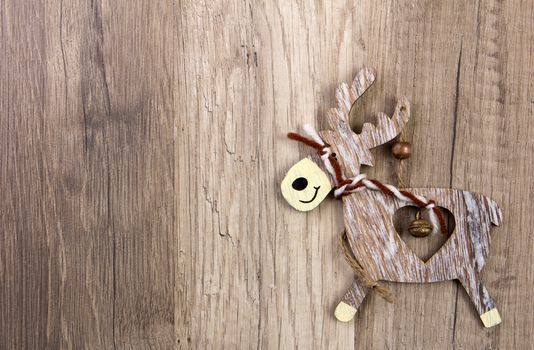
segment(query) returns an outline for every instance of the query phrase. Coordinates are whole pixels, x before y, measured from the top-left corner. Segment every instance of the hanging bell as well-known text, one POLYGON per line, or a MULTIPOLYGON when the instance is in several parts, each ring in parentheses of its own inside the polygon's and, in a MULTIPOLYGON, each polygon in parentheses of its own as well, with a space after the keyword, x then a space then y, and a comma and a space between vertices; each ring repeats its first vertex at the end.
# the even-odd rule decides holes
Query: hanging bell
POLYGON ((420 211, 418 211, 415 220, 414 220, 410 223, 409 230, 410 234, 415 237, 425 237, 429 235, 433 230, 432 226, 425 220, 420 218, 420 211))

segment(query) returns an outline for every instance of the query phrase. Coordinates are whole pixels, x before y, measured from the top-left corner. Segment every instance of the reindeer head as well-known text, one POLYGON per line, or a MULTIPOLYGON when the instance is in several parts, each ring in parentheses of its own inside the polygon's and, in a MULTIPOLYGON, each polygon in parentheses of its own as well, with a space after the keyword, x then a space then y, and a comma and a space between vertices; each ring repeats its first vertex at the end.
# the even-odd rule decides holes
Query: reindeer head
POLYGON ((294 208, 301 211, 308 211, 313 209, 319 205, 326 197, 334 186, 334 181, 326 170, 322 161, 319 157, 310 156, 303 159, 291 167, 281 183, 282 194, 288 203, 294 208))
MULTIPOLYGON (((336 91, 336 97, 339 107, 330 109, 327 114, 328 122, 331 130, 319 131, 321 137, 330 147, 335 154, 345 176, 349 178, 359 174, 361 165, 373 166, 374 162, 370 149, 386 143, 396 137, 400 132, 404 124, 408 121, 410 114, 410 105, 406 98, 399 98, 392 119, 382 112, 377 115, 376 125, 367 123, 363 125, 361 133, 357 134, 350 128, 349 114, 354 102, 371 86, 375 79, 375 71, 370 68, 363 68, 355 77, 351 85, 344 83, 340 84, 336 91)), ((314 158, 308 158, 297 163, 288 172, 281 185, 283 195, 290 205, 299 210, 306 211, 313 209, 324 199, 335 183, 320 161, 313 161, 314 158)))

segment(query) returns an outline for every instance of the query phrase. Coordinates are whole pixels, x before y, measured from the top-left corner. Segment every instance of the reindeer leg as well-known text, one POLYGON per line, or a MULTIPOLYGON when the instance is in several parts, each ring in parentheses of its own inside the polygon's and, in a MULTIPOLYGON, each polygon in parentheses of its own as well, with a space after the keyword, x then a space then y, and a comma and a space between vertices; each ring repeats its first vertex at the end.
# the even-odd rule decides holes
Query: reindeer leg
POLYGON ((338 320, 343 322, 347 322, 352 320, 368 291, 368 289, 364 287, 356 280, 352 284, 350 288, 346 293, 335 309, 335 316, 338 320))
POLYGON ((486 288, 483 284, 478 273, 473 269, 471 270, 466 270, 464 275, 458 278, 460 282, 466 291, 475 307, 485 327, 489 328, 497 325, 501 323, 500 315, 495 305, 486 288))

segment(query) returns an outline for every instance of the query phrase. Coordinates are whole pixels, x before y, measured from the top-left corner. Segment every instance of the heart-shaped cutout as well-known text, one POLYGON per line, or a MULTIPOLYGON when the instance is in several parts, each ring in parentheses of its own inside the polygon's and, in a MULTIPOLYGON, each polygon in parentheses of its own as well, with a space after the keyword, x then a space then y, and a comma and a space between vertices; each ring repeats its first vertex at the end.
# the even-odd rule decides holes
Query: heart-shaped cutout
MULTIPOLYGON (((455 228, 455 220, 453 214, 447 209, 440 207, 439 208, 443 214, 447 228, 447 234, 442 234, 441 232, 433 233, 425 237, 414 237, 409 231, 410 224, 416 219, 416 215, 420 209, 420 208, 413 206, 406 206, 397 210, 394 215, 394 225, 397 233, 404 242, 413 252, 417 256, 423 261, 426 262, 442 247, 451 235, 455 228)), ((423 210, 421 213, 421 218, 429 222, 427 210, 423 210)))

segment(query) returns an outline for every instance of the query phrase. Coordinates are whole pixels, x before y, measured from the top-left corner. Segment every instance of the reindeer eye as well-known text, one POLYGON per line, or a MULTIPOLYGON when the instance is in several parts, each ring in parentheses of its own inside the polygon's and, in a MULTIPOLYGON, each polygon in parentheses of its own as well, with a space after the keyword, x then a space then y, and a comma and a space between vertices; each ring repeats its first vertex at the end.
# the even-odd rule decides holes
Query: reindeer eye
POLYGON ((295 190, 300 191, 304 190, 307 187, 308 183, 307 179, 303 177, 299 177, 293 181, 292 186, 295 190))

